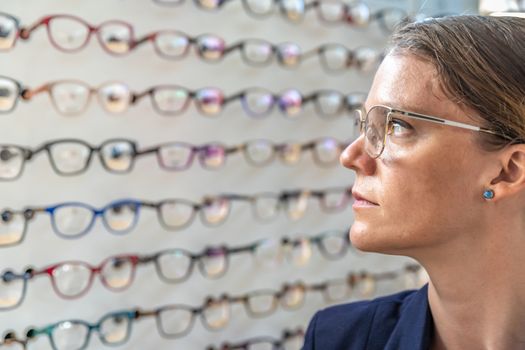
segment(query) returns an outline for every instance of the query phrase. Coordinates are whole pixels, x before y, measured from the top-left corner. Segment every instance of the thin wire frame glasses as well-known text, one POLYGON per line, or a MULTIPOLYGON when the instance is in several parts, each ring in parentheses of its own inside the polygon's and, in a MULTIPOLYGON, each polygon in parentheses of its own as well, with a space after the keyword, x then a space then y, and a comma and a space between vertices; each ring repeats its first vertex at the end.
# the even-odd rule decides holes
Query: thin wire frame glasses
POLYGON ((394 115, 399 115, 403 117, 464 129, 499 136, 505 139, 512 140, 511 136, 483 127, 422 114, 396 109, 382 105, 374 105, 367 112, 363 107, 356 110, 359 119, 355 121, 359 124, 357 130, 365 136, 365 150, 369 156, 375 159, 379 158, 384 150, 387 136, 391 134, 393 130, 393 124, 395 120, 394 115))

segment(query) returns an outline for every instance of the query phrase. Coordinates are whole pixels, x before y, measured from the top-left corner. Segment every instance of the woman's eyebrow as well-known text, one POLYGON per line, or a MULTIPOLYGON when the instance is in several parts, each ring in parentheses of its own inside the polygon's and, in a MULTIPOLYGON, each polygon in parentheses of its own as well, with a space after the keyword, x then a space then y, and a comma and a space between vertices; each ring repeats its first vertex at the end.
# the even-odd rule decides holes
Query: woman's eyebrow
POLYGON ((406 104, 402 102, 394 102, 390 100, 378 100, 371 104, 365 104, 365 108, 367 112, 372 107, 378 105, 380 105, 388 107, 394 110, 399 110, 407 112, 411 112, 419 114, 434 115, 430 112, 425 112, 429 109, 422 108, 421 106, 417 107, 416 105, 408 104, 406 104), (366 108, 369 106, 370 108, 366 108))

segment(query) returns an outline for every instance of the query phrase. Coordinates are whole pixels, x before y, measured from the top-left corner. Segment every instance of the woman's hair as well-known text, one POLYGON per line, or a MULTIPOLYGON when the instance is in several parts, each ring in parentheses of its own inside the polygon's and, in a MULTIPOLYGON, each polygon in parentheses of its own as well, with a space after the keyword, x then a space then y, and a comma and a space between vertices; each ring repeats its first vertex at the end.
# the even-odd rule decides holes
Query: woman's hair
POLYGON ((401 27, 393 34, 391 41, 392 47, 390 55, 414 54, 432 63, 437 70, 442 90, 452 100, 477 112, 484 121, 486 127, 497 132, 507 135, 509 139, 482 133, 480 141, 484 148, 489 149, 511 143, 525 143, 525 19, 516 17, 490 17, 466 15, 427 19, 422 21, 408 24, 401 27))

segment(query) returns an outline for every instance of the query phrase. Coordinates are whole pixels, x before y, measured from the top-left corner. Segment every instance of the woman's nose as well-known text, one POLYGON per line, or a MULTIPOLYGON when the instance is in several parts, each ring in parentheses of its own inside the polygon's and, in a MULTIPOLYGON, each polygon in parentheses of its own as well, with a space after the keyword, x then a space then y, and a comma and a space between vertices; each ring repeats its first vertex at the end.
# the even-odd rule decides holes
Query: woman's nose
POLYGON ((360 135, 359 137, 344 149, 340 156, 340 164, 349 169, 353 170, 357 173, 362 173, 365 175, 371 175, 375 172, 376 164, 376 160, 369 156, 366 152, 364 148, 364 136, 360 135))

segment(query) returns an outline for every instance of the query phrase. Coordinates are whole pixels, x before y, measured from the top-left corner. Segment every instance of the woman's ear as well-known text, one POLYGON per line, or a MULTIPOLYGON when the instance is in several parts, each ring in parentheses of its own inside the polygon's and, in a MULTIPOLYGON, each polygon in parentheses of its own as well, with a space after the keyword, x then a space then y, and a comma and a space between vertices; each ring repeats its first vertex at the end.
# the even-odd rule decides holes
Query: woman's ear
POLYGON ((490 182, 490 187, 495 193, 495 200, 515 195, 521 193, 525 194, 525 144, 517 144, 509 146, 502 150, 498 158, 501 165, 501 172, 490 182))

